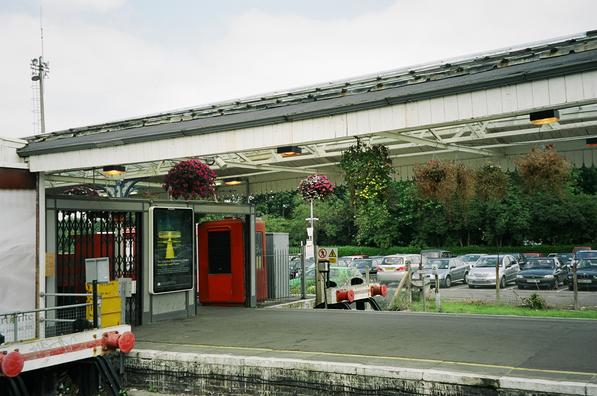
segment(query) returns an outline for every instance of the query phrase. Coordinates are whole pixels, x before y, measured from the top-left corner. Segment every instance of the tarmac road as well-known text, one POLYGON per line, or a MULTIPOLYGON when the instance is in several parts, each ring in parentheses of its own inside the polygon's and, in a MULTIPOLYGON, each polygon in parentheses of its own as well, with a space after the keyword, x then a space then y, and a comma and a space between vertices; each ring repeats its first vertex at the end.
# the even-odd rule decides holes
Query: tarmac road
POLYGON ((265 309, 200 307, 196 319, 162 322, 135 328, 139 348, 186 352, 219 353, 260 356, 272 356, 412 367, 428 367, 470 372, 478 372, 597 383, 597 320, 552 319, 421 313, 358 311, 265 309))

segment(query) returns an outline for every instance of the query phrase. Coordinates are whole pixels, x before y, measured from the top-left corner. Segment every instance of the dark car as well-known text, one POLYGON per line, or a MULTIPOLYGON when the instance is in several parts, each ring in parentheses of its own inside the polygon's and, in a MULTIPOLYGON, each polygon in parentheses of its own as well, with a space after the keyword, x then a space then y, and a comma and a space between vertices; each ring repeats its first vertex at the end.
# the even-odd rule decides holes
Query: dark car
MULTIPOLYGON (((581 259, 577 264, 577 280, 578 288, 580 289, 584 288, 588 289, 593 288, 597 288, 597 258, 591 258, 589 259, 581 259)), ((569 271, 568 276, 568 286, 569 290, 573 290, 573 273, 569 271)))
POLYGON ((567 267, 563 266, 556 257, 548 257, 544 258, 540 257, 533 257, 528 259, 525 265, 525 269, 517 274, 516 283, 519 289, 523 289, 529 287, 535 288, 544 287, 551 287, 555 289, 564 284, 567 279, 567 267))
POLYGON ((561 264, 570 268, 574 255, 571 253, 551 253, 547 256, 550 257, 554 257, 558 258, 561 264))

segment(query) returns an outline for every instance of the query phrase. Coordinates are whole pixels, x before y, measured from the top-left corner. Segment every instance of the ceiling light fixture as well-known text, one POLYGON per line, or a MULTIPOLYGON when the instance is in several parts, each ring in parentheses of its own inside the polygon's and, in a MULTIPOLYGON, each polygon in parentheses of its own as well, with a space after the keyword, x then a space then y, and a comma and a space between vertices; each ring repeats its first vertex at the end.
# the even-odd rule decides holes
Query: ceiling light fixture
POLYGON ((283 157, 289 157, 299 155, 303 152, 299 146, 282 146, 277 148, 277 154, 281 155, 283 157))
POLYGON ((123 174, 127 171, 126 170, 125 166, 119 165, 113 165, 109 166, 104 166, 102 170, 102 173, 107 176, 118 176, 123 174))
POLYGON ((530 113, 530 122, 534 125, 543 125, 553 123, 560 120, 559 110, 549 109, 551 110, 544 110, 530 113))
POLYGON ((238 185, 242 183, 242 180, 238 178, 226 178, 228 179, 224 179, 223 184, 227 186, 234 186, 238 185))

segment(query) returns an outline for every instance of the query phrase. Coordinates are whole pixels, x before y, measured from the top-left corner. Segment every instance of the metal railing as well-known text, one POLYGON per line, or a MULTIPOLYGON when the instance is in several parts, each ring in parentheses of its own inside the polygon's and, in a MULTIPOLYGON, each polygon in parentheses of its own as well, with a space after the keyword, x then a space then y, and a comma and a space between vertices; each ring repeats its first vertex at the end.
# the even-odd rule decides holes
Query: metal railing
POLYGON ((0 313, 0 344, 5 344, 74 333, 88 329, 100 327, 101 307, 101 299, 97 292, 97 285, 94 284, 93 293, 42 293, 41 297, 45 297, 47 305, 49 298, 59 299, 67 297, 85 299, 80 303, 52 306, 38 309, 5 313, 0 313), (87 310, 91 310, 92 321, 88 320, 87 310))

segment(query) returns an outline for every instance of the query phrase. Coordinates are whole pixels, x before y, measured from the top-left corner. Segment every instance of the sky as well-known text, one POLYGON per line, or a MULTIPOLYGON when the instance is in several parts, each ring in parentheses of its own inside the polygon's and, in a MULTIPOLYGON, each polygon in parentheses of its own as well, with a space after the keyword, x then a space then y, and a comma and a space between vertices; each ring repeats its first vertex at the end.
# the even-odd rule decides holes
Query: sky
POLYGON ((164 112, 225 100, 322 83, 544 40, 597 29, 597 0, 585 0, 254 0, 0 0, 0 137, 20 138, 40 133, 35 121, 30 61, 41 55, 40 10, 44 36, 43 55, 50 65, 49 78, 44 81, 46 128, 48 132, 164 112))

